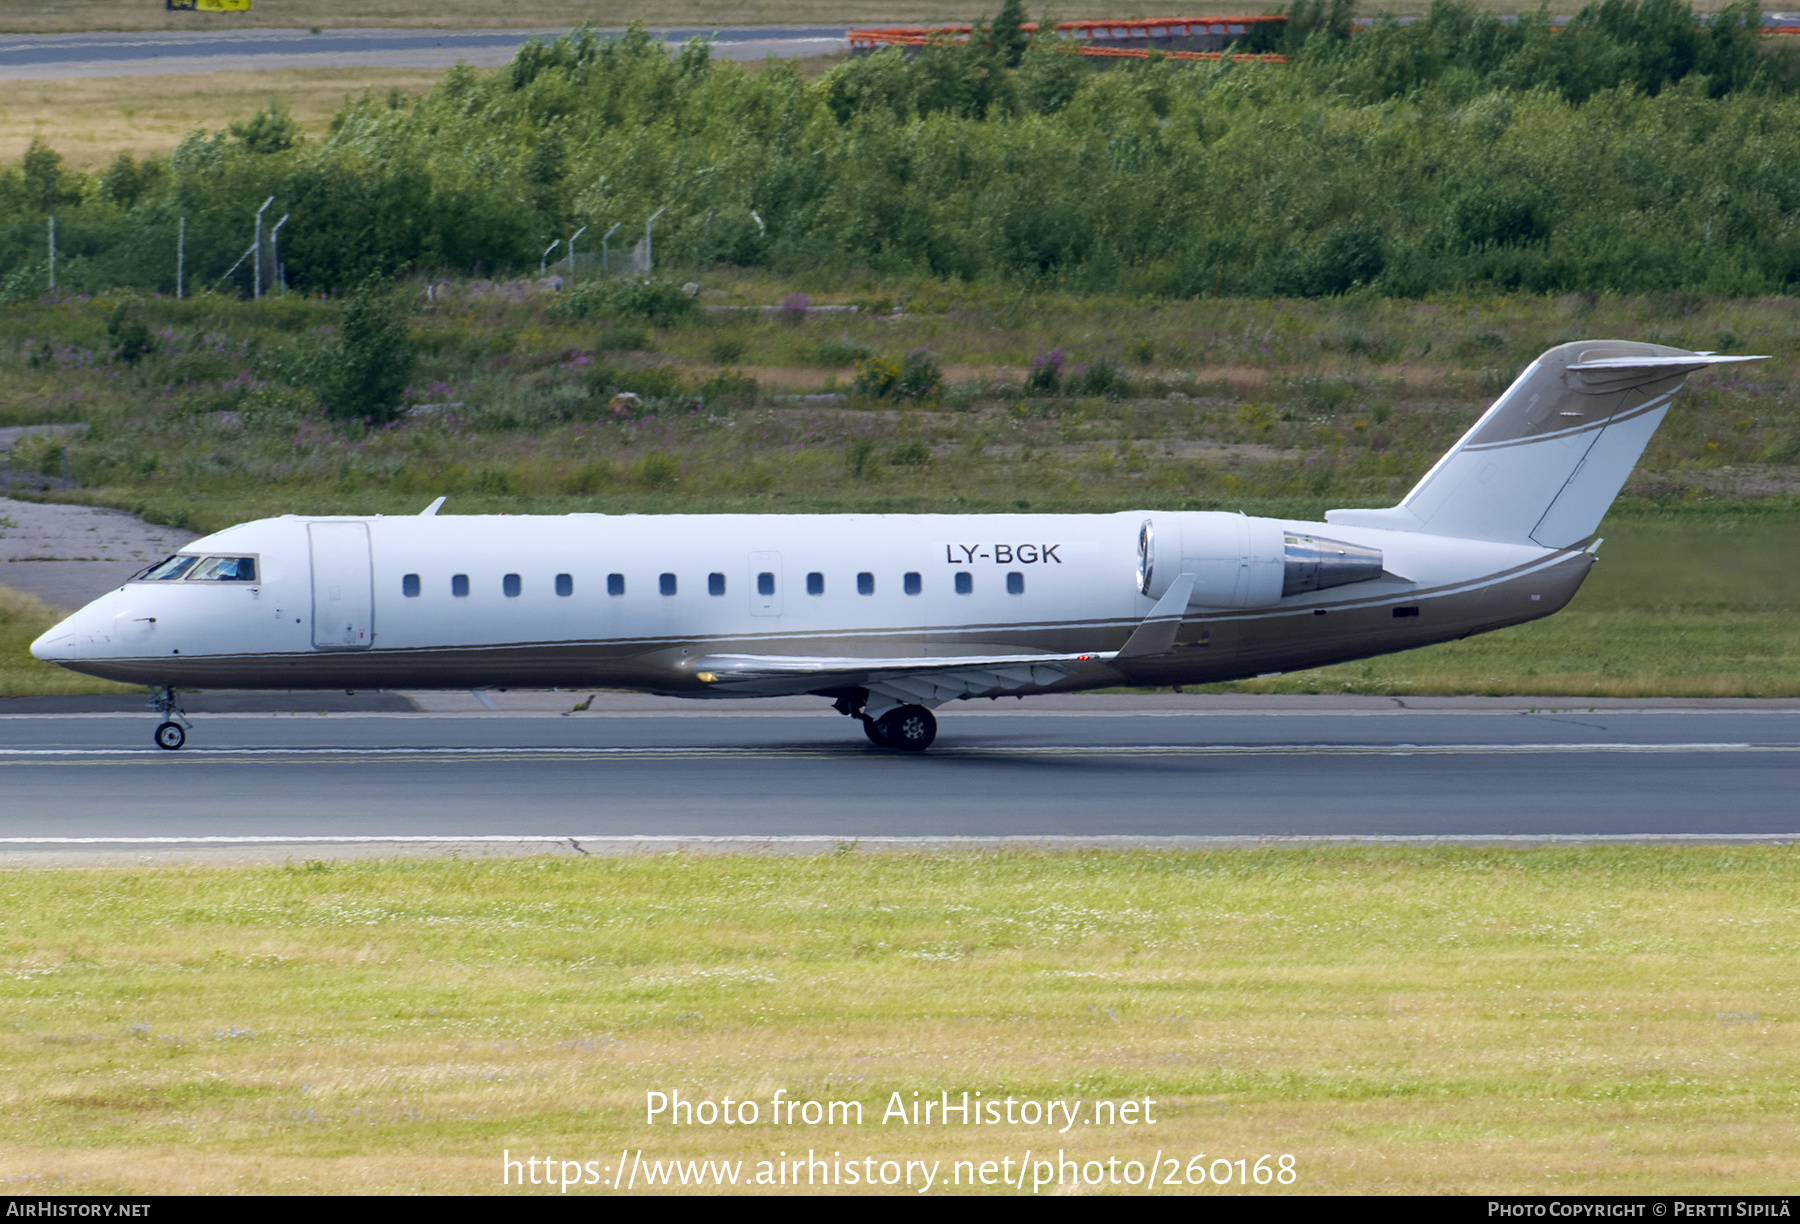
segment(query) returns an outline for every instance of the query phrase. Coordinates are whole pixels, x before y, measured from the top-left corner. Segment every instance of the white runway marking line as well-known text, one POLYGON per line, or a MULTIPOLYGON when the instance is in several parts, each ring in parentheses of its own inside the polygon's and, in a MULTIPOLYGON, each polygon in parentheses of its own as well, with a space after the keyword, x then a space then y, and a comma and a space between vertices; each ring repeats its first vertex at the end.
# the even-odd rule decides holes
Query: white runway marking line
MULTIPOLYGON (((192 760, 292 757, 379 758, 446 758, 499 759, 529 757, 609 758, 727 757, 851 757, 862 759, 879 755, 860 745, 848 743, 841 747, 729 746, 540 747, 242 748, 192 748, 173 753, 154 748, 0 748, 0 763, 69 758, 192 760)), ((1744 742, 1690 742, 1654 744, 1617 743, 1437 744, 1116 745, 976 746, 935 748, 924 757, 1050 756, 1054 755, 1135 756, 1172 755, 1499 755, 1526 754, 1753 752, 1800 753, 1800 745, 1757 745, 1744 742)), ((901 759, 894 753, 880 753, 881 759, 901 759)))

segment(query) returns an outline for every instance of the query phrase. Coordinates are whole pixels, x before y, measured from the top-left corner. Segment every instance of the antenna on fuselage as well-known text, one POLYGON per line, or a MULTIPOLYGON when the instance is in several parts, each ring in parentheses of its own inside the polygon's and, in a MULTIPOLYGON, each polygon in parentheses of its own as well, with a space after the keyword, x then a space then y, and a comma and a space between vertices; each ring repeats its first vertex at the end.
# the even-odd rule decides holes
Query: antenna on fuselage
POLYGON ((440 508, 446 503, 447 496, 439 496, 428 506, 424 510, 420 512, 420 517, 426 517, 435 516, 440 508))

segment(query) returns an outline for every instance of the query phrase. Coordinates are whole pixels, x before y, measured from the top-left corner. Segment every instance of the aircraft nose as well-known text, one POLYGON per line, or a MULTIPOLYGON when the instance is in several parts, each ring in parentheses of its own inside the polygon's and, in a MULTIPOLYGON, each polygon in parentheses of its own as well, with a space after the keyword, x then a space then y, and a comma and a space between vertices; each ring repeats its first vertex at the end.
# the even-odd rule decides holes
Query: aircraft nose
POLYGON ((73 617, 61 621, 31 643, 30 652, 36 659, 52 662, 72 661, 77 658, 77 637, 73 617))

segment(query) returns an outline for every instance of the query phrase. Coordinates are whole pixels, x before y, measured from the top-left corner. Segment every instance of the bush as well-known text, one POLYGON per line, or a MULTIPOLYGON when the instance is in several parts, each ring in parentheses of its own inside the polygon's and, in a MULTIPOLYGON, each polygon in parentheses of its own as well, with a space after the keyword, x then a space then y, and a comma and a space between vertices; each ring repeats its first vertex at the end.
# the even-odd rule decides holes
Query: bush
POLYGON ((343 301, 340 317, 340 339, 336 368, 327 375, 319 389, 329 415, 342 419, 363 419, 373 424, 382 424, 400 417, 402 396, 411 381, 417 353, 409 328, 409 313, 400 296, 390 287, 370 280, 343 301))
POLYGON ((754 378, 743 376, 732 370, 724 370, 699 386, 698 395, 707 406, 725 406, 747 409, 755 405, 759 393, 757 384, 754 378))
POLYGON ((866 440, 860 440, 849 447, 846 452, 845 459, 846 466, 852 476, 857 479, 867 479, 875 475, 874 448, 872 443, 866 440))
POLYGON ((872 357, 856 362, 852 393, 857 396, 871 398, 885 398, 894 394, 900 385, 902 371, 900 364, 878 357, 872 357))
POLYGON ((153 341, 148 327, 142 320, 139 305, 133 301, 121 301, 110 314, 107 321, 109 345, 114 360, 126 364, 134 364, 153 351, 153 341))
POLYGON ((575 318, 647 319, 661 327, 697 312, 698 302, 673 281, 625 278, 585 283, 565 294, 551 311, 575 318))
POLYGON ((649 332, 642 327, 616 326, 603 329, 598 336, 595 343, 596 350, 617 352, 634 351, 645 351, 651 348, 649 332))
POLYGON ((876 352, 872 347, 854 340, 846 332, 837 341, 820 341, 814 348, 812 359, 815 364, 827 367, 840 367, 855 364, 874 356, 876 352))
POLYGON ((1062 370, 1066 359, 1064 347, 1058 344, 1053 349, 1041 354, 1033 360, 1025 381, 1025 389, 1028 394, 1055 395, 1060 387, 1062 370))
POLYGON ((1104 357, 1090 365, 1076 368, 1064 384, 1068 394, 1083 396, 1101 396, 1115 398, 1130 394, 1130 383, 1124 372, 1113 365, 1104 357))
POLYGON ((900 398, 935 400, 941 388, 942 371, 928 347, 909 350, 904 356, 895 393, 900 398))
POLYGON ((716 363, 726 365, 742 361, 750 349, 748 343, 742 336, 732 335, 724 335, 716 339, 709 348, 709 358, 716 363))

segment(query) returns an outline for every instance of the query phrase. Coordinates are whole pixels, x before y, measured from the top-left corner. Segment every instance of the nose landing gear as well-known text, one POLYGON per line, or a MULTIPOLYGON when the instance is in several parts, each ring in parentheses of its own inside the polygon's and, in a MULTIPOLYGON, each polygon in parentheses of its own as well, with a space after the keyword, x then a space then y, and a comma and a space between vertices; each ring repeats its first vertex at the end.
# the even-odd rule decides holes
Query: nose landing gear
POLYGON ((165 686, 152 696, 149 707, 162 715, 164 720, 157 727, 153 735, 154 741, 159 748, 172 751, 181 749, 185 743, 186 729, 191 726, 171 686, 165 686))

